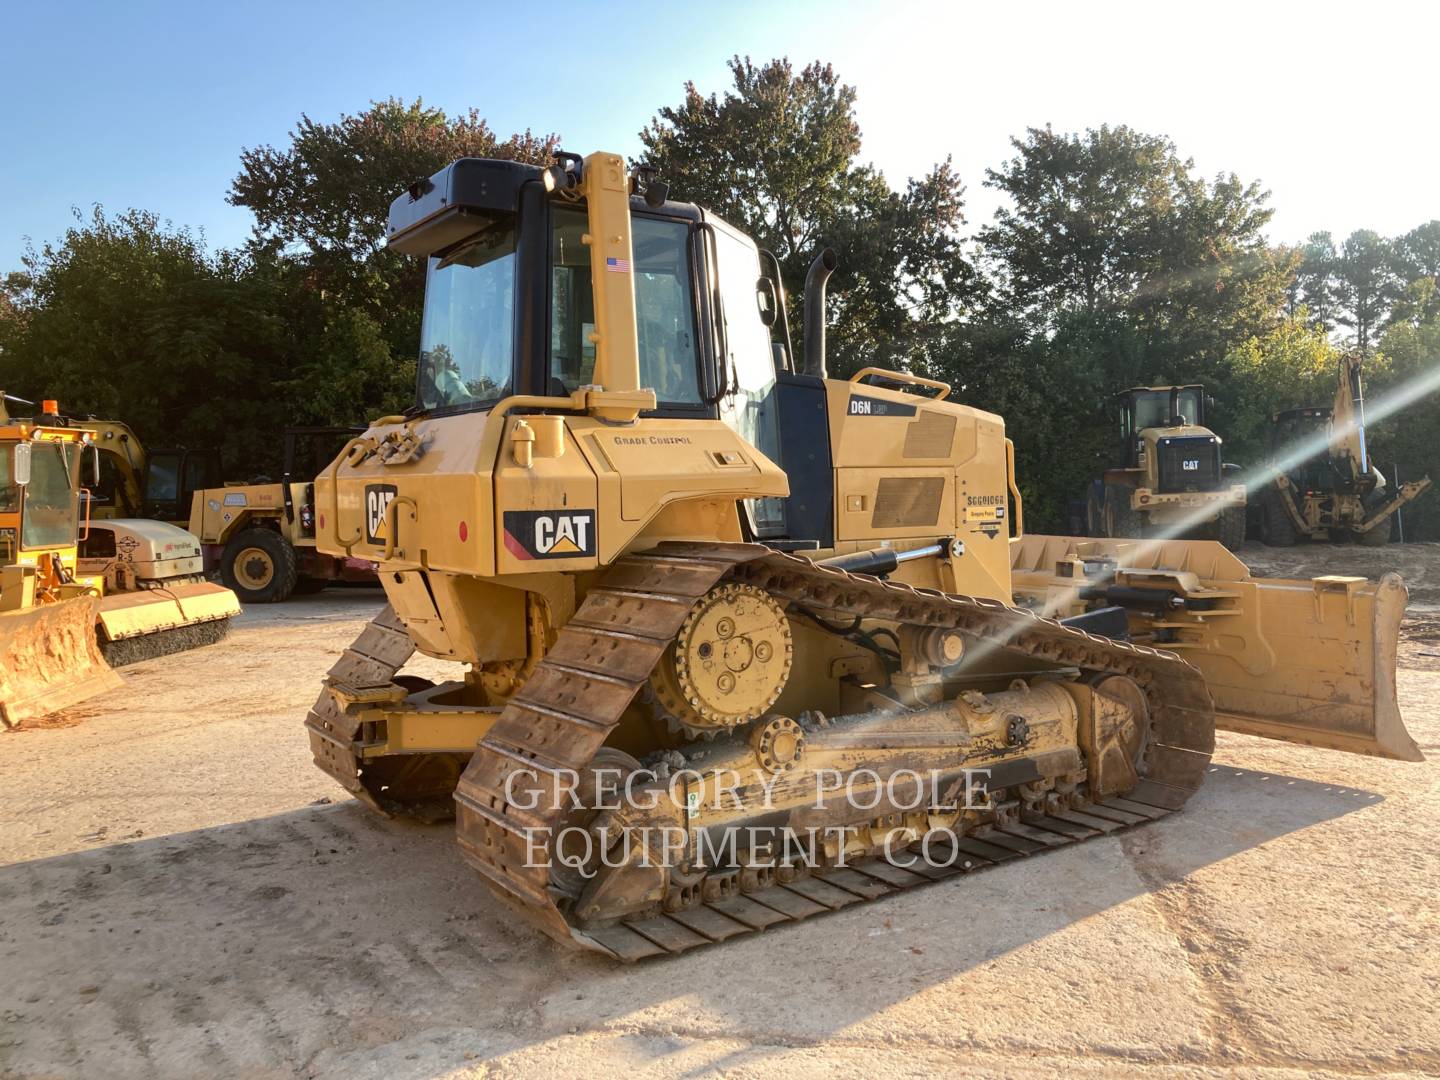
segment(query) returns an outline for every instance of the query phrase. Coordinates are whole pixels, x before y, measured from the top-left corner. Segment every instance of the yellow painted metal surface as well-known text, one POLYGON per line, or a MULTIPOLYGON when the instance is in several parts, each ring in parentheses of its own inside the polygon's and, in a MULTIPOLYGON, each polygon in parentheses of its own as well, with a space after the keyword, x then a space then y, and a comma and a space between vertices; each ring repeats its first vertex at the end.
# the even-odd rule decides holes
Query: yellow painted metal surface
POLYGON ((59 602, 42 604, 26 609, 0 611, 0 719, 7 728, 72 706, 123 683, 101 656, 96 635, 96 598, 77 597, 59 602))
POLYGON ((207 582, 197 582, 161 589, 148 589, 108 595, 97 602, 96 615, 100 628, 106 639, 112 641, 232 617, 240 613, 241 607, 234 593, 225 587, 207 582))
POLYGON ((1396 648, 1407 592, 1398 574, 1387 574, 1378 582, 1332 576, 1303 580, 1253 578, 1243 563, 1217 543, 1206 541, 1151 542, 1030 536, 1011 544, 1016 595, 1057 617, 1080 611, 1076 559, 1112 556, 1118 567, 1116 583, 1143 588, 1168 588, 1181 596, 1204 602, 1205 610, 1177 610, 1154 616, 1131 615, 1131 630, 1137 641, 1174 651, 1200 669, 1214 698, 1219 728, 1292 742, 1404 760, 1421 760, 1421 753, 1403 725, 1395 689, 1396 648))

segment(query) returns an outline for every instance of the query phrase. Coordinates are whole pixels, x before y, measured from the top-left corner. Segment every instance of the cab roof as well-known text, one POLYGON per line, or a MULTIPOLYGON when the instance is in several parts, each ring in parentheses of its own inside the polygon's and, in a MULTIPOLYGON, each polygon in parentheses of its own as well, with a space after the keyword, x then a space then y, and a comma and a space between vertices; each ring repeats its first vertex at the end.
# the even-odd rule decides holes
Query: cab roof
MULTIPOLYGON (((522 187, 531 183, 542 184, 543 167, 505 159, 460 158, 429 177, 415 181, 390 204, 387 223, 387 245, 403 254, 425 257, 444 250, 471 236, 497 213, 518 214, 522 187)), ((632 209, 700 221, 700 210, 691 204, 667 201, 657 209, 648 208, 641 197, 631 196, 632 209)))

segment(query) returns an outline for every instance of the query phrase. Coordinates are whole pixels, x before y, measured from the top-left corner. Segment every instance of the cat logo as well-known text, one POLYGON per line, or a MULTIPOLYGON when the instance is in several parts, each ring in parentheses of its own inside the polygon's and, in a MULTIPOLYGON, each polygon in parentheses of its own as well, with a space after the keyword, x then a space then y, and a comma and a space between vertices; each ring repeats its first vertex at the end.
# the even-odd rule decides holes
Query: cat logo
POLYGON ((579 558, 594 557, 596 549, 594 510, 550 510, 546 511, 507 511, 504 515, 504 543, 511 554, 520 560, 579 558))
POLYGON ((385 537, 381 531, 387 524, 386 512, 397 493, 397 489, 394 485, 382 484, 372 484, 365 487, 365 537, 368 544, 377 545, 385 543, 385 537))
POLYGON ((1199 471, 1200 467, 1200 463, 1199 459, 1182 459, 1182 471, 1199 471))

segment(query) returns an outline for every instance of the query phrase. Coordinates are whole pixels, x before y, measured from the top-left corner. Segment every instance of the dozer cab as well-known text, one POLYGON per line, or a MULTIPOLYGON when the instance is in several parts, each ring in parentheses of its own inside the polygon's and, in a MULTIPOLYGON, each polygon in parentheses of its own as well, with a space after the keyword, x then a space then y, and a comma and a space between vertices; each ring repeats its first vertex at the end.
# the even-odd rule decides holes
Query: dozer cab
POLYGON ((1394 515, 1432 485, 1426 476, 1393 489, 1371 459, 1367 443, 1361 375, 1362 356, 1352 353, 1340 357, 1338 386, 1331 406, 1289 409, 1274 414, 1268 469, 1275 474, 1258 499, 1259 538, 1270 546, 1292 546, 1298 539, 1335 541, 1349 539, 1366 546, 1382 546, 1390 539, 1394 515))
POLYGON ((1246 528, 1246 490, 1243 483, 1226 479, 1233 467, 1223 464, 1221 438, 1205 426, 1206 394, 1199 384, 1180 386, 1130 388, 1117 395, 1120 429, 1120 463, 1091 484, 1087 500, 1087 532, 1096 537, 1132 537, 1197 534, 1219 541, 1233 551, 1243 546, 1246 528))
MULTIPOLYGON (((184 530, 155 521, 120 519, 92 522, 84 463, 95 464, 93 431, 73 425, 59 414, 54 402, 45 402, 38 417, 15 420, 0 406, 0 718, 6 728, 68 707, 120 683, 112 667, 218 641, 240 609, 232 592, 203 581, 198 543, 184 530)), ((6 397, 5 401, 28 405, 24 400, 6 397)))
POLYGON ((333 581, 374 582, 375 564, 366 558, 333 557, 316 549, 314 476, 344 442, 364 432, 363 427, 287 427, 282 435, 283 465, 279 483, 263 479, 248 483, 231 483, 194 490, 189 506, 189 526, 205 546, 210 565, 218 565, 222 580, 247 603, 280 602, 292 595, 317 592, 333 581))
POLYGON ((325 553, 376 560, 389 603, 332 666, 306 724, 315 763, 375 811, 430 819, 454 816, 461 852, 493 892, 554 939, 629 961, 702 946, 1146 823, 1179 809, 1205 778, 1217 726, 1406 760, 1419 758, 1395 706, 1395 644, 1405 591, 1398 578, 1265 582, 1212 542, 1091 541, 1028 536, 1002 417, 951 399, 949 386, 900 371, 863 370, 847 381, 826 375, 824 285, 836 257, 824 251, 807 279, 805 364, 796 366, 777 263, 745 236, 607 153, 540 166, 465 158, 401 193, 389 211, 389 247, 429 262, 416 403, 351 440, 316 481, 317 544, 325 553), (456 678, 433 685, 402 670, 414 652, 457 663, 456 678))

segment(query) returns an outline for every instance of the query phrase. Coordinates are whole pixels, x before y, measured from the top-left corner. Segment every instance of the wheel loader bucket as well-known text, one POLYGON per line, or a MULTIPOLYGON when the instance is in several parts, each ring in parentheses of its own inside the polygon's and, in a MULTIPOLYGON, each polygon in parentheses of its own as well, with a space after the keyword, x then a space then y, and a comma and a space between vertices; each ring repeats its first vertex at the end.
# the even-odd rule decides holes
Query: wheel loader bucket
POLYGON ((1399 629, 1409 591, 1397 573, 1386 574, 1377 584, 1362 578, 1329 575, 1307 580, 1253 578, 1242 562, 1217 543, 1202 541, 1141 542, 1029 536, 1012 544, 1012 568, 1016 592, 1055 601, 1068 588, 1056 566, 1070 559, 1113 558, 1118 582, 1131 587, 1168 589, 1187 600, 1186 608, 1151 617, 1130 618, 1137 642, 1176 652, 1202 671, 1215 702, 1217 728, 1268 738, 1400 760, 1424 760, 1401 718, 1396 691, 1396 664, 1399 629))
POLYGON ((70 707, 104 691, 119 687, 123 682, 100 654, 96 632, 97 600, 90 597, 78 597, 57 603, 0 612, 0 720, 6 728, 70 707))

